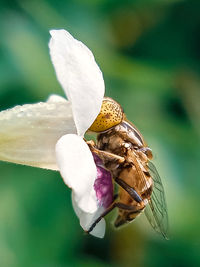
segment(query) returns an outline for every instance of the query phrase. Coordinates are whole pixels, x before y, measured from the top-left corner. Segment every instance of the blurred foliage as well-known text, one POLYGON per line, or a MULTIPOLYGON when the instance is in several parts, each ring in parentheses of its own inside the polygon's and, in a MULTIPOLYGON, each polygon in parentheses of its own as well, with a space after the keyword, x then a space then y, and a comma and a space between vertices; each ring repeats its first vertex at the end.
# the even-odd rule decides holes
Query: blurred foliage
POLYGON ((108 216, 108 225, 105 238, 100 240, 84 234, 74 213, 71 204, 70 190, 66 188, 58 173, 0 162, 1 177, 0 184, 0 266, 149 266, 200 266, 200 217, 198 210, 200 181, 198 175, 200 122, 200 80, 199 76, 200 42, 199 32, 200 28, 200 2, 196 0, 134 0, 64 0, 5 0, 0 3, 0 110, 19 104, 43 101, 52 93, 64 95, 56 79, 48 52, 49 28, 65 28, 91 48, 104 74, 107 95, 119 101, 124 108, 128 118, 136 124, 154 152, 155 163, 161 175, 165 187, 170 221, 171 239, 166 241, 152 231, 143 215, 130 225, 118 231, 114 231, 110 223, 114 214, 108 216))

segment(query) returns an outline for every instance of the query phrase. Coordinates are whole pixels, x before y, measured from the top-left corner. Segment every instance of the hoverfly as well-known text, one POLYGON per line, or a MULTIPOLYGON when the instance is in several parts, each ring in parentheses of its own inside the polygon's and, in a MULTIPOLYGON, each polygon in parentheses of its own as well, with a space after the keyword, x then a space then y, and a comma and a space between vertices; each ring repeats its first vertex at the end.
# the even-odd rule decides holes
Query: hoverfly
POLYGON ((92 152, 97 154, 101 159, 107 169, 111 172, 113 179, 118 186, 118 193, 110 206, 103 213, 91 226, 87 232, 91 232, 99 221, 111 211, 115 208, 118 208, 118 215, 114 224, 116 228, 134 220, 143 210, 148 220, 153 228, 167 239, 168 223, 168 218, 164 190, 160 177, 155 167, 151 161, 153 156, 151 150, 144 141, 143 137, 137 128, 132 123, 127 120, 122 108, 117 102, 110 98, 104 98, 103 101, 100 113, 92 125, 89 130, 97 133, 97 143, 90 141, 87 142, 92 152))

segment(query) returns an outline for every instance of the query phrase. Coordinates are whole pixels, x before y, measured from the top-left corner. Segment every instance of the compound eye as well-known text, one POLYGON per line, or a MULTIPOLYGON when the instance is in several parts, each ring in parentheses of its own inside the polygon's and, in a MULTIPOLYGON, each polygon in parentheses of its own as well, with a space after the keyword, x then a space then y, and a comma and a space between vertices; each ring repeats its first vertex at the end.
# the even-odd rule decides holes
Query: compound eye
POLYGON ((110 98, 104 98, 103 100, 101 109, 99 114, 89 129, 90 131, 97 132, 102 132, 107 130, 121 123, 124 117, 124 113, 122 107, 117 102, 110 98))

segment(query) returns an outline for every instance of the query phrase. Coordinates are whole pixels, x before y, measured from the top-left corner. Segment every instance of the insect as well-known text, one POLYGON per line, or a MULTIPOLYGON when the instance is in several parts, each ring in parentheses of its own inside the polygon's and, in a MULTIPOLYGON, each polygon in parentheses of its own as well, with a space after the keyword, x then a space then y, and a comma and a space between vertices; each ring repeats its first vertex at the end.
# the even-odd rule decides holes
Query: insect
POLYGON ((134 220, 143 210, 148 220, 153 228, 167 239, 168 223, 168 218, 164 190, 160 177, 155 167, 151 161, 153 156, 151 150, 144 141, 143 137, 137 128, 132 123, 127 120, 122 108, 117 102, 110 98, 104 98, 101 110, 97 118, 92 125, 89 130, 97 133, 97 143, 90 141, 87 142, 92 152, 97 154, 101 159, 106 167, 112 174, 113 179, 118 186, 118 193, 110 206, 103 213, 91 226, 88 232, 91 232, 99 221, 111 211, 115 208, 118 208, 118 215, 114 224, 116 228, 134 220))

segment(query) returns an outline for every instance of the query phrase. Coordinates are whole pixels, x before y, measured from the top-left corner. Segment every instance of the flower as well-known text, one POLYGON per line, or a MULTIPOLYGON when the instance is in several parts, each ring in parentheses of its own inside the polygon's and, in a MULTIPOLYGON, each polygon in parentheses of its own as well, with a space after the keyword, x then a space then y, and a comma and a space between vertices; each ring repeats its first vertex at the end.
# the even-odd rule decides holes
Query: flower
MULTIPOLYGON (((72 189, 72 201, 74 209, 84 230, 88 230, 91 225, 108 206, 112 201, 113 191, 112 178, 110 173, 104 168, 100 159, 96 156, 92 154, 87 144, 83 139, 85 133, 94 121, 100 111, 104 93, 104 82, 102 74, 97 64, 91 51, 82 43, 74 38, 66 30, 50 30, 51 38, 49 44, 50 54, 57 78, 67 96, 68 100, 56 95, 51 95, 47 101, 34 104, 28 104, 16 107, 0 112, 0 160, 54 170, 59 170, 66 185, 72 189)), ((105 232, 105 222, 103 218, 93 230, 91 234, 99 237, 103 237, 105 232)))

